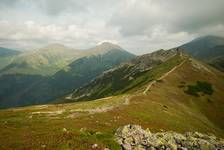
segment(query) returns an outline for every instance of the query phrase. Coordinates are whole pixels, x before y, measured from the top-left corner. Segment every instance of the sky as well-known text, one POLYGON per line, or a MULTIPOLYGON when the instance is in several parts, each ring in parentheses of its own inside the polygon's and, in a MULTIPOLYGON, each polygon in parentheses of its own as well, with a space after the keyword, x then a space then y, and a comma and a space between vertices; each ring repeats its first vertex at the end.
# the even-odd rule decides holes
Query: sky
POLYGON ((119 45, 133 53, 138 54, 148 53, 160 49, 167 49, 178 46, 200 36, 211 35, 224 36, 224 0, 0 0, 0 46, 22 50, 30 50, 42 47, 54 43, 59 43, 77 49, 84 49, 92 47, 104 41, 111 42, 119 45))

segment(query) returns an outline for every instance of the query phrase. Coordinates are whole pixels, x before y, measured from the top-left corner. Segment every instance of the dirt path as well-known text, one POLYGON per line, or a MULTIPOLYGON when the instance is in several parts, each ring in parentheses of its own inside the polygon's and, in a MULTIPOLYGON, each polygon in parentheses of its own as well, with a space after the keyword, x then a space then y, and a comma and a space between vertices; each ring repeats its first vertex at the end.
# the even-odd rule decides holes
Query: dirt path
MULTIPOLYGON (((185 60, 178 65, 174 67, 169 71, 163 75, 159 78, 157 79, 160 80, 161 80, 168 76, 168 75, 174 71, 178 68, 182 66, 185 62, 187 60, 185 60)), ((156 80, 155 80, 151 82, 150 82, 146 88, 143 92, 144 95, 147 95, 147 93, 151 87, 152 85, 156 83, 156 80)))
MULTIPOLYGON (((88 114, 93 114, 98 113, 107 112, 115 108, 119 107, 123 105, 129 105, 130 101, 130 96, 128 95, 126 95, 121 98, 123 99, 119 104, 111 105, 106 105, 98 106, 94 108, 89 108, 67 109, 63 109, 48 111, 35 111, 30 113, 28 117, 31 118, 33 118, 33 116, 39 116, 52 117, 56 118, 64 113, 68 113, 66 117, 69 118, 73 118, 87 113, 88 114)), ((112 96, 110 97, 102 98, 102 100, 104 99, 108 99, 112 98, 112 96)), ((40 109, 41 109, 40 105, 38 108, 40 107, 40 109)))

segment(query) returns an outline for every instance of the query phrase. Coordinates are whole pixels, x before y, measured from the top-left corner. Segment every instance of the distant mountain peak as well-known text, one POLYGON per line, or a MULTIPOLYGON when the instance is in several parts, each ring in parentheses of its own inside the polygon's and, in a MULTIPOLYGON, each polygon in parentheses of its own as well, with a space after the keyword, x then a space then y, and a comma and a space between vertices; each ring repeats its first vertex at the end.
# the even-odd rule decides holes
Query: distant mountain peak
POLYGON ((96 47, 110 48, 111 48, 124 49, 119 46, 119 45, 109 42, 102 42, 102 43, 97 45, 96 47))
POLYGON ((87 53, 94 54, 94 55, 103 54, 108 52, 112 50, 116 50, 125 51, 123 48, 118 45, 114 44, 110 42, 103 42, 99 44, 94 47, 87 50, 87 53))

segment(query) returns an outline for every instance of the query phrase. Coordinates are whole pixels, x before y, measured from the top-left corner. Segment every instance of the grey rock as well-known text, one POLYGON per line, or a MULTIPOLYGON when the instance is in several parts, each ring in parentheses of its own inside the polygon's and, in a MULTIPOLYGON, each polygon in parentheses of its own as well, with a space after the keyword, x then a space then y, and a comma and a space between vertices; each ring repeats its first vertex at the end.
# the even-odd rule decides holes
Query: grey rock
POLYGON ((121 145, 122 149, 127 150, 215 150, 219 149, 220 150, 224 149, 224 140, 216 137, 214 135, 208 134, 204 134, 197 132, 189 132, 182 134, 170 131, 168 132, 164 132, 164 131, 156 133, 151 133, 149 129, 144 130, 138 125, 127 125, 117 129, 116 134, 115 132, 116 141, 121 145))

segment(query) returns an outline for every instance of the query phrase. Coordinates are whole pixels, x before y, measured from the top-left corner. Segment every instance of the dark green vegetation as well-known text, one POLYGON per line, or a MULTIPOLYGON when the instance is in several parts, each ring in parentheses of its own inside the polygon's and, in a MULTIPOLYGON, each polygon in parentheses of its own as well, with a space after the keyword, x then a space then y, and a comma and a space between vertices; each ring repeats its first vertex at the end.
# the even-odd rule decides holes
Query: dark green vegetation
POLYGON ((223 37, 209 36, 204 36, 206 37, 201 37, 194 40, 181 46, 180 47, 190 54, 196 58, 200 59, 208 63, 222 71, 224 71, 224 39, 223 37))
MULTIPOLYGON (((57 61, 71 60, 66 55, 73 58, 75 57, 70 56, 72 50, 67 49, 60 45, 52 45, 42 49, 37 52, 45 55, 46 53, 46 57, 50 57, 47 62, 49 64, 41 64, 36 63, 37 58, 34 59, 30 58, 31 54, 23 54, 22 56, 18 56, 19 58, 24 55, 29 56, 27 59, 29 62, 18 64, 16 66, 16 72, 13 71, 11 67, 15 64, 13 62, 2 70, 2 75, 0 75, 0 108, 20 106, 36 104, 41 104, 51 102, 59 97, 72 92, 75 89, 87 83, 103 72, 131 59, 135 57, 134 55, 115 45, 108 43, 104 43, 90 50, 82 51, 85 55, 81 58, 77 59, 66 65, 66 63, 60 63, 57 61), (50 76, 44 76, 37 72, 39 69, 43 71, 44 70, 51 71, 58 68, 51 64, 56 64, 57 65, 61 64, 65 65, 61 70, 50 76), (34 67, 36 71, 32 69, 28 69, 33 63, 41 67, 34 67), (23 70, 28 70, 32 72, 31 74, 23 70), (46 69, 40 69, 44 67, 46 69), (54 67, 50 69, 48 67, 54 67), (17 73, 18 70, 21 73, 17 73)), ((42 63, 42 54, 41 59, 38 63, 42 63)), ((33 56, 34 52, 31 52, 33 56)))
MULTIPOLYGON (((140 124, 144 129, 148 128, 153 132, 157 132, 161 130, 166 131, 171 130, 182 133, 188 131, 198 131, 202 133, 212 133, 219 137, 223 137, 224 133, 224 97, 223 93, 224 89, 224 74, 217 70, 198 61, 182 55, 175 55, 167 60, 165 60, 149 70, 148 75, 154 74, 153 79, 154 83, 145 95, 143 92, 151 82, 140 84, 128 91, 128 93, 97 100, 64 104, 34 106, 21 108, 2 110, 0 112, 0 149, 74 149, 83 150, 92 149, 92 145, 97 144, 99 150, 107 148, 115 150, 121 148, 114 142, 114 132, 118 127, 129 124, 140 124), (178 85, 194 85, 198 81, 202 81, 211 84, 214 91, 211 95, 207 95, 196 97, 185 93, 178 85), (172 69, 176 66, 176 69, 172 69), (150 73, 151 71, 156 73, 150 73)), ((131 80, 139 79, 140 75, 136 78, 131 80)), ((142 74, 143 77, 147 75, 142 74)))
POLYGON ((174 49, 166 51, 163 50, 157 51, 151 54, 147 54, 136 58, 127 63, 106 72, 102 75, 98 77, 90 83, 78 89, 72 94, 72 98, 64 101, 72 102, 70 101, 88 100, 100 98, 108 96, 121 94, 126 93, 142 86, 151 81, 156 79, 159 73, 165 73, 175 65, 177 65, 181 60, 177 51, 174 49))
MULTIPOLYGON (((38 75, 21 75, 17 74, 15 75, 4 75, 0 77, 0 108, 4 108, 16 106, 20 106, 36 104, 41 103, 37 100, 39 99, 31 99, 33 98, 24 96, 24 94, 37 84, 46 79, 42 76, 38 75)), ((34 94, 31 96, 35 97, 35 94, 36 94, 37 97, 40 93, 32 93, 34 94)))
POLYGON ((201 92, 202 93, 209 95, 213 95, 212 94, 214 91, 211 84, 204 81, 197 81, 195 85, 187 85, 187 90, 186 88, 185 93, 195 96, 199 97, 201 92))

